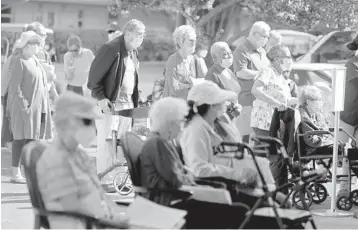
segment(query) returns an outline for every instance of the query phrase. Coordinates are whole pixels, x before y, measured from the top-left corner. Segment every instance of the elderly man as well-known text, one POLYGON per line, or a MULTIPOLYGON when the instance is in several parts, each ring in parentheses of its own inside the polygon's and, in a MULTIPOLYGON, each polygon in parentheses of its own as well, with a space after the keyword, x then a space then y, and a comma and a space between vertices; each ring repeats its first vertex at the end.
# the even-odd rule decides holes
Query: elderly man
POLYGON ((249 125, 249 120, 251 115, 252 105, 254 98, 251 92, 252 87, 253 83, 253 79, 257 76, 260 70, 268 66, 270 62, 267 58, 266 55, 265 49, 263 48, 266 44, 269 37, 270 27, 269 25, 262 21, 258 21, 253 24, 250 31, 249 35, 241 46, 237 47, 234 53, 234 61, 233 65, 235 74, 238 79, 241 86, 242 90, 239 96, 239 103, 244 106, 238 121, 238 125, 243 135, 249 135, 252 131, 249 125))
POLYGON ((177 27, 173 34, 173 38, 174 42, 177 52, 171 55, 168 60, 166 64, 165 71, 165 83, 163 95, 165 97, 169 96, 179 98, 186 99, 189 89, 192 87, 194 79, 196 78, 195 60, 192 54, 195 52, 196 42, 197 35, 194 28, 189 25, 184 25, 177 27))
MULTIPOLYGON (((133 19, 125 24, 123 34, 102 46, 93 61, 89 72, 88 87, 92 92, 92 96, 97 99, 101 111, 106 114, 104 120, 97 122, 98 128, 97 150, 99 157, 97 162, 99 172, 102 172, 109 167, 112 161, 111 151, 105 141, 110 134, 111 120, 111 109, 119 110, 124 109, 130 109, 138 106, 139 99, 138 80, 138 71, 139 67, 138 54, 137 50, 141 45, 145 37, 145 25, 140 21, 133 19)), ((118 137, 131 129, 132 119, 122 117, 119 122, 118 133, 118 137)), ((110 186, 109 191, 115 191, 110 186)))

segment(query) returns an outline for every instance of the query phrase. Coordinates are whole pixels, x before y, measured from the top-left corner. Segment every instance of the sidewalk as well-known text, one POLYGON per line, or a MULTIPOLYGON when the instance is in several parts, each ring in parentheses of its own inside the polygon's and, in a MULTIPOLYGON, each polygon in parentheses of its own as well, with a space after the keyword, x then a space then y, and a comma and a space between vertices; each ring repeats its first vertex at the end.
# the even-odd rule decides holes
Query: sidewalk
MULTIPOLYGON (((31 204, 26 185, 12 184, 8 182, 11 174, 11 153, 5 149, 1 149, 1 154, 1 225, 1 229, 33 229, 33 213, 31 208, 31 204)), ((318 229, 357 229, 358 223, 358 219, 354 219, 353 217, 345 218, 334 218, 313 216, 318 229)), ((330 205, 330 196, 324 203, 319 205, 312 205, 311 209, 329 209, 330 205)), ((116 194, 109 194, 110 197, 117 200, 129 200, 133 199, 133 194, 124 197, 116 194)), ((329 183, 326 188, 330 193, 331 186, 329 183)), ((358 211, 358 207, 356 205, 352 210, 358 211)), ((311 229, 310 224, 307 224, 307 229, 311 229)), ((354 189, 358 189, 357 184, 354 189)))

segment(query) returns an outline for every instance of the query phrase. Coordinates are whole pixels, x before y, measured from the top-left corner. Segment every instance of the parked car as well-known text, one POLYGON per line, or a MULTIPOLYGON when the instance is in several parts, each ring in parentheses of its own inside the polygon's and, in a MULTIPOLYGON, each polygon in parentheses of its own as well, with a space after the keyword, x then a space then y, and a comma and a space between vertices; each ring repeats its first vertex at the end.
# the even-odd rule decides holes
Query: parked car
POLYGON ((321 37, 312 47, 307 53, 295 60, 299 63, 330 63, 344 65, 348 59, 354 55, 354 52, 347 49, 346 44, 354 39, 355 35, 358 31, 334 31, 328 34, 321 37))

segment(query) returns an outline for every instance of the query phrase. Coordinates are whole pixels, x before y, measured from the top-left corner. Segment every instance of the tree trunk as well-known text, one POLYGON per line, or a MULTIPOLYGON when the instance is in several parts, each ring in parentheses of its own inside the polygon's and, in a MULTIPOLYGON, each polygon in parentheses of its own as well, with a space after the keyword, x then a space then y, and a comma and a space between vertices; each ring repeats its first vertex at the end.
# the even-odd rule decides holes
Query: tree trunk
POLYGON ((177 14, 176 23, 176 27, 178 27, 182 25, 185 25, 186 23, 186 19, 183 15, 178 12, 177 14))

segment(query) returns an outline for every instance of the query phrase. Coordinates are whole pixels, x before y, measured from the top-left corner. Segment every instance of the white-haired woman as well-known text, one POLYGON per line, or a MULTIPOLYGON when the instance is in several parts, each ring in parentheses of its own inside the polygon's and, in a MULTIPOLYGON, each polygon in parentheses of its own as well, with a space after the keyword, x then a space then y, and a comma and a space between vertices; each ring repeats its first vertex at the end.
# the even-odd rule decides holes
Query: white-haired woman
POLYGON ((14 183, 25 183, 26 181, 21 175, 19 168, 19 163, 23 146, 31 141, 41 139, 50 139, 52 135, 50 106, 47 88, 47 82, 46 73, 41 64, 35 56, 40 49, 40 45, 42 38, 33 31, 22 32, 20 37, 20 41, 17 48, 22 51, 12 58, 9 71, 11 81, 10 81, 8 90, 7 113, 10 118, 10 124, 14 139, 12 147, 12 160, 13 174, 11 180, 14 183))
POLYGON ((186 99, 189 90, 193 84, 193 79, 196 78, 195 62, 192 54, 195 52, 196 42, 196 33, 194 28, 189 25, 184 25, 177 27, 173 34, 173 38, 174 42, 177 52, 171 55, 168 60, 166 64, 165 71, 165 83, 163 96, 165 97, 168 96, 186 99))
POLYGON ((269 51, 272 47, 277 46, 282 44, 282 35, 276 31, 272 30, 271 30, 269 34, 269 38, 267 42, 265 48, 267 53, 268 51, 269 53, 269 51))
POLYGON ((80 37, 72 35, 68 38, 67 43, 68 52, 64 56, 64 64, 65 76, 68 83, 67 90, 72 91, 81 95, 85 94, 83 88, 87 89, 87 85, 89 70, 93 60, 94 60, 94 55, 92 51, 86 48, 82 48, 82 42, 80 37))
MULTIPOLYGON (((142 185, 153 190, 143 195, 154 202, 167 206, 171 204, 171 201, 182 199, 171 192, 164 192, 154 191, 157 189, 163 189, 174 190, 178 189, 183 185, 196 185, 196 182, 200 184, 198 180, 194 181, 194 177, 191 173, 187 171, 183 157, 178 151, 173 142, 179 135, 185 122, 185 118, 189 112, 189 108, 186 102, 182 99, 170 97, 166 97, 155 102, 152 107, 149 114, 151 121, 151 132, 146 142, 140 155, 140 160, 142 185)), ((209 202, 204 202, 191 199, 190 200, 177 203, 174 207, 187 210, 188 214, 186 222, 188 228, 199 229, 238 228, 246 211, 242 207, 238 206, 237 207, 221 204, 209 202)))

